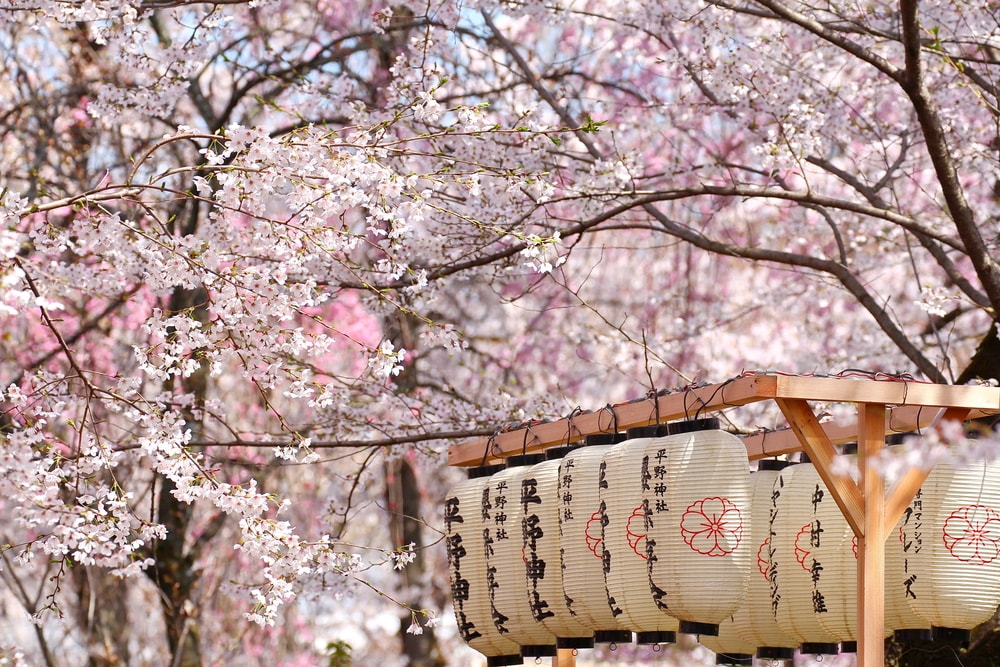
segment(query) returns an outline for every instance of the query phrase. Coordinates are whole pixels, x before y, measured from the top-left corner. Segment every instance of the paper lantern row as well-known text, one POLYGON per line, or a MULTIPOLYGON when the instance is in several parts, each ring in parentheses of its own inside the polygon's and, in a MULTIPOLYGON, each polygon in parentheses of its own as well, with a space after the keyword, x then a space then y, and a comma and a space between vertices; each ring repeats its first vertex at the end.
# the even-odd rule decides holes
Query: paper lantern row
MULTIPOLYGON (((856 639, 856 540, 814 468, 806 463, 780 470, 784 462, 763 461, 752 476, 742 441, 718 429, 715 419, 677 425, 630 430, 621 443, 589 438, 585 447, 550 450, 549 456, 510 457, 505 467, 479 468, 449 493, 444 507, 454 610, 463 639, 486 656, 489 665, 520 664, 522 657, 554 655, 557 647, 584 648, 601 641, 655 643, 674 641, 676 631, 716 638, 703 641, 721 655, 741 655, 740 648, 773 659, 788 658, 794 648, 817 653, 832 653, 856 639)), ((942 465, 934 470, 908 510, 886 554, 886 618, 888 631, 936 626, 967 629, 990 617, 1000 598, 1000 472, 986 464, 959 469, 942 465), (936 581, 950 567, 953 575, 947 584, 936 581)))

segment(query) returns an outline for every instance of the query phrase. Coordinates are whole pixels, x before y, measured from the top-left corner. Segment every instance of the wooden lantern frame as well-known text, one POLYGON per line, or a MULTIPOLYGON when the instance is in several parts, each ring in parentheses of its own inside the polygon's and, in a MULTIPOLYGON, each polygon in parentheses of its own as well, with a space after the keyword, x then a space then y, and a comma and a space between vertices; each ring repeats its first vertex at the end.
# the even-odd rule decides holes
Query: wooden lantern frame
MULTIPOLYGON (((884 584, 885 540, 930 472, 926 469, 911 466, 889 490, 875 463, 888 434, 931 428, 944 421, 963 421, 1000 413, 1000 387, 940 385, 888 376, 874 378, 851 376, 824 377, 752 372, 718 384, 695 387, 557 420, 514 428, 491 437, 459 443, 449 448, 449 466, 470 466, 516 454, 535 452, 589 435, 687 418, 764 400, 774 400, 789 424, 787 429, 743 437, 750 460, 803 451, 810 457, 858 539, 858 666, 863 667, 884 667, 884 584), (808 401, 852 403, 858 407, 855 424, 821 423, 808 401), (858 442, 859 481, 839 473, 833 464, 838 454, 834 444, 858 442)), ((561 653, 553 664, 573 665, 573 655, 561 653)))

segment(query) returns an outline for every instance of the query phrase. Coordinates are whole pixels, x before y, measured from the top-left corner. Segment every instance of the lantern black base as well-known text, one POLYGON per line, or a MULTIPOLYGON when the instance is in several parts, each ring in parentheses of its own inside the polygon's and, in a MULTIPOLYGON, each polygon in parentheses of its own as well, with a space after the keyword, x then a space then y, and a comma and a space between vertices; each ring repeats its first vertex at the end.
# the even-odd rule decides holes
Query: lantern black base
POLYGON ((800 645, 800 649, 801 653, 806 654, 835 655, 839 654, 839 644, 835 643, 827 643, 813 642, 811 643, 804 643, 800 645))
POLYGON ((633 636, 631 631, 623 630, 600 630, 595 632, 594 637, 594 643, 623 644, 628 644, 633 642, 633 636))
POLYGON ((756 654, 756 658, 763 660, 794 660, 795 649, 788 647, 758 647, 756 654))
POLYGON ((894 640, 902 643, 929 642, 934 640, 930 629, 899 629, 894 631, 894 640))
POLYGON ((676 643, 676 633, 672 631, 653 631, 649 632, 636 632, 635 639, 636 644, 651 644, 672 643, 676 643))
POLYGON ((848 641, 846 642, 840 642, 840 653, 857 654, 857 641, 848 641))
POLYGON ((507 667, 513 665, 519 665, 523 664, 523 658, 519 655, 507 655, 503 656, 497 656, 487 657, 487 667, 507 667))
POLYGON ((716 653, 716 665, 737 666, 752 666, 754 657, 753 655, 745 654, 734 654, 716 653))
POLYGON ((553 644, 546 645, 524 645, 520 646, 520 655, 522 658, 535 657, 552 657, 557 656, 557 647, 553 644))
POLYGON ((932 635, 933 641, 939 641, 944 642, 957 643, 963 646, 967 646, 971 639, 971 631, 966 629, 932 626, 932 635))
POLYGON ((704 635, 713 637, 718 636, 719 628, 718 624, 701 623, 690 621, 679 621, 679 632, 683 634, 704 635))
POLYGON ((557 637, 556 642, 557 649, 589 649, 594 647, 594 636, 588 637, 557 637))

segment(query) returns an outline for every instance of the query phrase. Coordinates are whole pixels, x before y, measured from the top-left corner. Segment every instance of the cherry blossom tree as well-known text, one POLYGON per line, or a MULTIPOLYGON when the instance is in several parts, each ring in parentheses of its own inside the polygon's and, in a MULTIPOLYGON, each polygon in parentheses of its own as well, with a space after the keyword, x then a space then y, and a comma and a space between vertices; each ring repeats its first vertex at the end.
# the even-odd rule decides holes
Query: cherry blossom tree
MULTIPOLYGON (((0 4, 2 182, 0 186, 0 430, 0 537, 5 610, 20 628, 0 654, 12 664, 320 664, 349 654, 410 664, 443 664, 455 632, 433 627, 448 608, 437 501, 457 476, 440 456, 449 442, 489 434, 504 426, 762 368, 828 373, 852 367, 943 383, 996 380, 997 341, 1000 24, 993 9, 956 3, 779 1, 425 0, 410 3, 269 1, 84 3, 7 1, 0 4)), ((988 635, 969 655, 990 653, 988 635)))

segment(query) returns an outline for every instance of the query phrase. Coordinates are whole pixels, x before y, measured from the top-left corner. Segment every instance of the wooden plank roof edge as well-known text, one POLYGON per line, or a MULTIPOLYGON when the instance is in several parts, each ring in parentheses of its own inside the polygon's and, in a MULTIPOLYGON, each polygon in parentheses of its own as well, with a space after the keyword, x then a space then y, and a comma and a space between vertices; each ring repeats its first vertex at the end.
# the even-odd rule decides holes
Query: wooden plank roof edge
MULTIPOLYGON (((884 379, 849 376, 809 376, 767 372, 748 372, 720 383, 686 387, 677 390, 581 413, 553 421, 530 423, 484 438, 458 443, 449 447, 448 466, 468 466, 520 453, 536 453, 550 447, 575 441, 586 435, 613 432, 686 418, 702 417, 717 410, 780 397, 837 402, 876 403, 907 407, 904 411, 890 410, 896 421, 891 420, 887 433, 925 427, 939 410, 926 407, 968 407, 973 410, 969 418, 1000 412, 1000 388, 990 387, 940 385, 888 376, 884 379)), ((762 458, 801 450, 801 446, 791 430, 784 429, 744 437, 750 458, 762 458)), ((823 427, 831 430, 831 438, 836 444, 850 441, 856 433, 846 434, 853 427, 841 428, 827 421, 823 427)))

